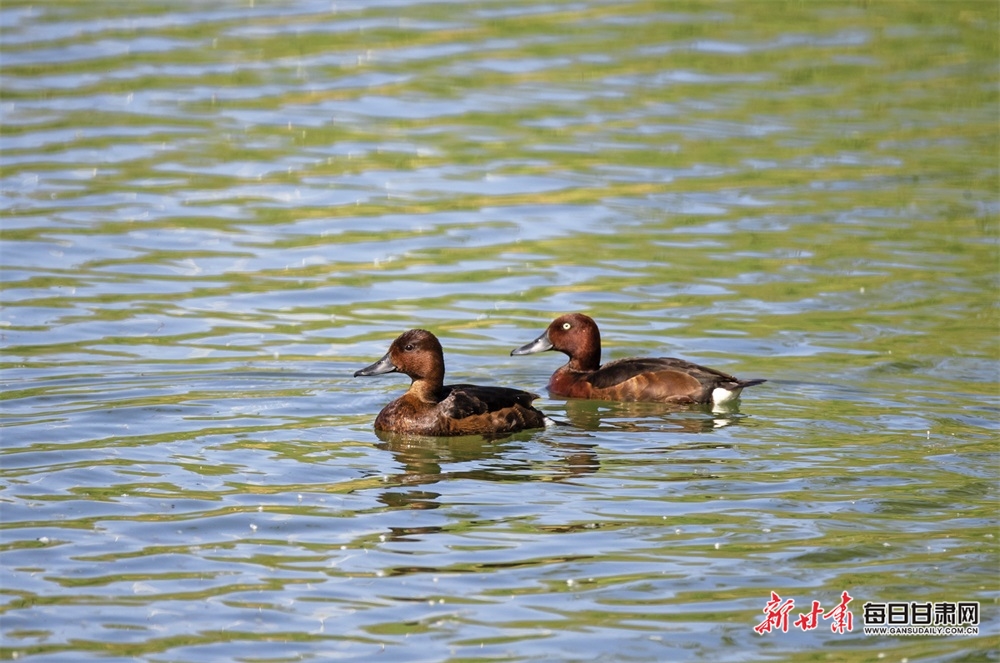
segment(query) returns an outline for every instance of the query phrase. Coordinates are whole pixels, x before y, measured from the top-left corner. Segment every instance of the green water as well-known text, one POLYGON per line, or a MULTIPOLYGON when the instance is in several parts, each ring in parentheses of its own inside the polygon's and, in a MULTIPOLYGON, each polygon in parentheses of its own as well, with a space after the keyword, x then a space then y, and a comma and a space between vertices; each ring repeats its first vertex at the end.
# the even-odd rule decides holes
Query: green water
POLYGON ((0 660, 280 661, 345 659, 442 660, 971 661, 1000 659, 997 429, 1000 375, 998 310, 1000 6, 993 2, 696 2, 274 3, 256 1, 213 7, 201 3, 3 2, 0 21, 0 660), (352 379, 408 327, 428 327, 443 340, 449 380, 543 389, 562 356, 509 357, 560 313, 585 311, 601 324, 605 360, 635 355, 674 355, 768 383, 748 390, 734 413, 540 398, 539 408, 574 427, 525 432, 504 440, 379 439, 371 428, 378 410, 405 389, 405 378, 352 379), (865 636, 864 602, 980 602, 979 635, 865 636), (817 600, 829 611, 847 590, 854 628, 754 632, 772 591, 796 601, 790 622, 817 600))

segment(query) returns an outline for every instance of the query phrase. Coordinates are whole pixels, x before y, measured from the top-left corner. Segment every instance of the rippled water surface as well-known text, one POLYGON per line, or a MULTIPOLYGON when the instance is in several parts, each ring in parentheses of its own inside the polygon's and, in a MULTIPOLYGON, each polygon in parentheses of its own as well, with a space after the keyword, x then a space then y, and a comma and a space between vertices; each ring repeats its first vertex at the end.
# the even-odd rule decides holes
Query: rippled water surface
POLYGON ((0 658, 61 661, 524 660, 922 660, 998 660, 1000 560, 998 549, 998 106, 1000 10, 995 2, 836 3, 494 2, 7 2, 0 7, 2 452, 0 462, 0 658), (645 354, 683 357, 768 383, 748 390, 736 412, 540 398, 546 413, 573 424, 496 439, 379 439, 371 427, 376 413, 407 386, 404 377, 352 378, 406 328, 427 327, 443 339, 449 379, 543 390, 561 355, 508 356, 559 313, 584 310, 601 323, 606 359, 645 354), (979 636, 874 636, 862 632, 864 602, 980 602, 979 636), (817 600, 830 611, 847 591, 854 628, 754 632, 772 592, 796 602, 791 620, 817 600))

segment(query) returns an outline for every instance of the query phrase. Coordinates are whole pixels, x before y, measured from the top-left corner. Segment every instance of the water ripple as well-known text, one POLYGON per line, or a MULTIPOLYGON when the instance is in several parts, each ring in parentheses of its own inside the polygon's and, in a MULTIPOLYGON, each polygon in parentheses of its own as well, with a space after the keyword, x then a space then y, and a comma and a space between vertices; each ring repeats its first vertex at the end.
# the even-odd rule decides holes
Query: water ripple
POLYGON ((990 658, 997 624, 997 357, 996 14, 979 5, 827 7, 813 4, 659 8, 645 3, 336 3, 303 0, 274 6, 207 7, 60 3, 0 8, 2 40, 0 399, 0 658, 248 660, 386 655, 418 660, 473 658, 740 661, 799 657, 833 646, 842 658, 990 658), (370 427, 378 409, 405 389, 404 377, 356 381, 352 372, 378 358, 403 329, 426 326, 442 337, 450 381, 498 383, 541 392, 562 356, 509 357, 557 314, 585 310, 601 323, 605 360, 634 355, 678 355, 747 377, 768 378, 733 412, 540 398, 539 407, 571 425, 494 440, 377 437, 370 427), (980 637, 882 638, 860 635, 865 601, 980 601, 980 637), (846 589, 855 598, 852 635, 823 629, 756 635, 770 593, 832 607, 846 589))

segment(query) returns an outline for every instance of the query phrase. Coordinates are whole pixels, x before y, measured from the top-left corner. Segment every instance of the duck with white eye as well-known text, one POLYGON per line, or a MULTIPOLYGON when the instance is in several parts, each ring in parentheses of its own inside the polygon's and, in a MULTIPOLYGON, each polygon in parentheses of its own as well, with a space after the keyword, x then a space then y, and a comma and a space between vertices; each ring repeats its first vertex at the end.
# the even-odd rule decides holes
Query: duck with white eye
POLYGON ((525 355, 554 350, 567 354, 569 361, 553 373, 548 384, 549 394, 560 397, 617 401, 637 401, 682 404, 710 404, 716 407, 732 406, 739 398, 744 388, 764 383, 764 379, 742 380, 720 371, 677 358, 625 358, 601 365, 600 333, 595 321, 583 313, 574 313, 561 316, 552 322, 538 338, 512 351, 510 355, 525 355))

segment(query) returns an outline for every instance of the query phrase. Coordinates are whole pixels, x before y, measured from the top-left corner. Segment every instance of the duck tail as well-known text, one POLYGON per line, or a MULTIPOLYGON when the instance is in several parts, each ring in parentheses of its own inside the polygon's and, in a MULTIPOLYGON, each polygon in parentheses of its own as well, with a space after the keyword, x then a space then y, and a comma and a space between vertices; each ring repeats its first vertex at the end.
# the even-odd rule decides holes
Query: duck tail
POLYGON ((743 388, 758 385, 768 381, 765 379, 752 379, 748 380, 738 380, 738 387, 743 388))

